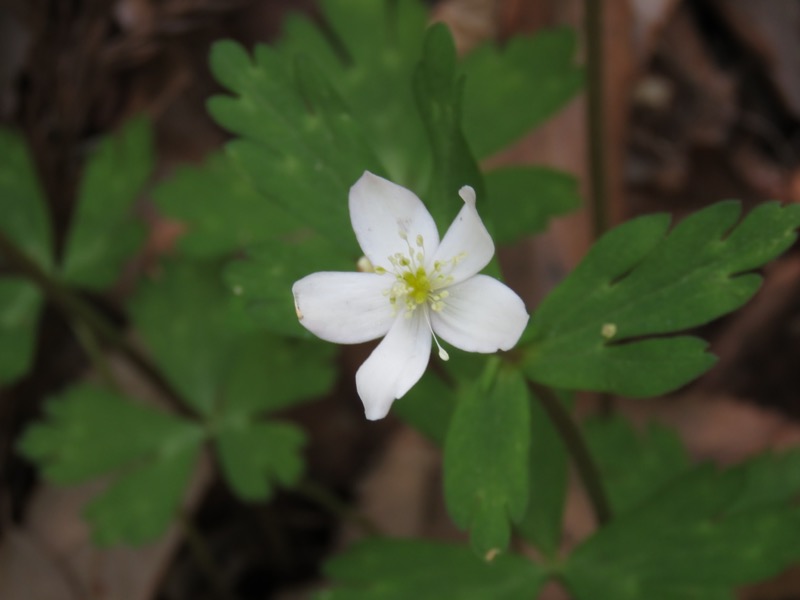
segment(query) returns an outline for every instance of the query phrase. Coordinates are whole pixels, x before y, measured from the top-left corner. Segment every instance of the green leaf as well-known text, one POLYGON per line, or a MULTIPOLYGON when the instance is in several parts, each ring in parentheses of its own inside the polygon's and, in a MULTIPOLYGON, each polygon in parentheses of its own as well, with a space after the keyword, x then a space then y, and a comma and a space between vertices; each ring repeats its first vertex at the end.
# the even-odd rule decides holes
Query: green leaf
MULTIPOLYGON (((318 344, 278 339, 261 333, 251 333, 239 314, 230 307, 229 294, 216 275, 217 264, 212 263, 174 263, 167 266, 159 279, 144 285, 133 300, 133 312, 137 324, 149 347, 173 382, 197 411, 207 416, 220 412, 252 413, 283 408, 303 399, 324 393, 333 382, 334 372, 330 363, 335 348, 318 344)), ((292 306, 290 288, 284 288, 285 303, 292 306)), ((297 321, 293 311, 290 319, 297 321)))
POLYGON ((782 454, 774 453, 769 453, 758 456, 747 462, 742 468, 746 474, 746 484, 729 507, 729 512, 738 513, 755 509, 760 509, 779 504, 792 502, 800 492, 800 451, 792 450, 782 454))
POLYGON ((256 335, 247 337, 236 347, 230 368, 220 389, 220 400, 209 428, 213 432, 220 465, 233 491, 245 501, 264 500, 270 496, 275 484, 292 485, 300 478, 304 467, 302 448, 305 438, 301 430, 292 425, 268 422, 263 424, 257 420, 260 413, 278 410, 327 392, 336 376, 331 360, 335 350, 332 346, 256 335))
MULTIPOLYGON (((163 274, 162 280, 141 289, 134 303, 134 314, 143 336, 171 379, 194 408, 205 417, 207 427, 214 437, 221 466, 233 490, 245 500, 264 499, 272 492, 273 481, 289 485, 299 477, 303 464, 301 449, 303 435, 292 426, 257 422, 261 413, 278 410, 326 393, 334 381, 336 373, 331 361, 335 347, 296 340, 287 340, 247 331, 250 327, 238 321, 239 315, 228 306, 226 290, 215 276, 216 264, 171 264, 163 274)), ((291 293, 285 288, 286 302, 291 305, 291 293)))
MULTIPOLYGON (((538 347, 530 354, 526 372, 533 379, 552 385, 561 384, 564 388, 606 391, 630 397, 648 397, 668 392, 696 378, 708 370, 716 361, 715 357, 706 352, 707 344, 702 340, 688 335, 671 338, 646 340, 634 343, 608 345, 594 344, 568 355, 567 347, 553 348, 553 355, 537 355, 538 347)), ((543 347, 542 352, 550 352, 543 347)))
POLYGON ((156 540, 178 516, 179 505, 184 495, 197 459, 200 441, 196 440, 162 457, 155 464, 135 469, 119 478, 107 491, 88 505, 85 513, 93 528, 93 539, 98 545, 109 546, 122 543, 138 545, 156 540))
POLYGON ((689 470, 689 457, 678 436, 672 431, 656 424, 650 424, 644 432, 638 433, 623 418, 596 418, 583 423, 584 431, 591 453, 600 468, 609 498, 615 514, 621 514, 640 504, 651 495, 658 492, 660 488, 689 470))
POLYGON ((0 384, 10 382, 24 375, 30 367, 34 356, 39 313, 43 300, 38 288, 25 280, 2 278, 0 282, 0 384))
POLYGON ((153 164, 153 154, 150 125, 145 118, 130 120, 117 135, 102 140, 88 160, 81 183, 77 207, 66 243, 62 271, 65 280, 74 284, 98 290, 106 288, 116 280, 125 261, 129 260, 145 238, 144 224, 133 217, 132 210, 134 201, 151 175, 153 164))
POLYGON ((2 218, 0 229, 33 260, 47 271, 52 264, 52 236, 49 219, 43 196, 34 167, 24 140, 18 135, 7 130, 0 129, 0 154, 4 158, 0 162, 0 214, 2 218))
POLYGON ((454 389, 443 381, 442 378, 431 372, 426 372, 418 383, 404 396, 392 406, 393 413, 421 433, 438 446, 443 446, 452 417, 457 405, 457 395, 454 389))
POLYGON ((511 167, 490 171, 485 177, 489 201, 488 205, 494 230, 494 239, 497 244, 513 243, 523 237, 544 231, 552 218, 565 214, 579 207, 581 202, 577 179, 570 174, 543 167, 511 167))
POLYGON ((201 167, 183 167, 170 179, 160 184, 153 192, 154 199, 167 216, 177 219, 187 225, 188 233, 179 239, 179 249, 188 256, 196 258, 213 258, 231 254, 251 245, 298 230, 300 224, 281 208, 256 191, 249 180, 232 163, 227 155, 220 153, 209 156, 201 167))
POLYGON ((234 352, 243 335, 235 314, 230 308, 230 296, 218 276, 218 265, 211 263, 185 263, 168 264, 157 279, 143 284, 133 299, 132 310, 135 322, 148 347, 170 379, 195 410, 204 415, 210 415, 219 400, 220 389, 231 366, 234 352))
MULTIPOLYGON (((143 335, 171 378, 194 408, 206 418, 208 431, 214 436, 221 466, 234 492, 246 500, 264 499, 272 492, 273 481, 290 485, 302 472, 303 460, 300 452, 303 439, 301 432, 292 426, 257 422, 261 413, 278 410, 327 392, 336 376, 331 359, 335 351, 334 347, 296 340, 287 340, 247 331, 249 326, 239 321, 240 316, 228 306, 226 290, 214 276, 216 264, 188 264, 169 265, 160 281, 141 290, 134 303, 134 314, 143 335)), ((291 304, 291 294, 286 288, 287 303, 291 304)))
POLYGON ((325 571, 330 577, 346 586, 323 592, 316 597, 320 600, 407 600, 412 597, 418 600, 440 600, 444 598, 457 598, 461 600, 529 600, 536 597, 547 576, 540 566, 520 556, 501 554, 489 562, 478 559, 467 547, 421 540, 404 540, 374 539, 359 543, 355 548, 325 564, 325 571))
POLYGON ((335 382, 336 372, 333 362, 337 348, 330 344, 321 344, 315 341, 290 340, 262 335, 251 335, 241 341, 235 349, 231 366, 221 387, 223 399, 219 402, 219 412, 227 417, 256 414, 276 411, 327 393, 335 382))
POLYGON ((291 289, 294 282, 311 273, 319 271, 354 271, 358 254, 346 255, 342 249, 317 236, 309 235, 269 241, 251 249, 244 260, 232 262, 225 270, 225 281, 256 325, 274 333, 295 337, 311 338, 309 332, 299 324, 292 299, 291 289))
POLYGON ((741 306, 756 292, 762 278, 749 272, 779 255, 794 242, 800 221, 800 205, 783 206, 770 202, 757 207, 737 225, 741 205, 723 201, 684 219, 667 237, 668 216, 662 214, 637 218, 611 231, 598 241, 575 271, 548 297, 534 314, 523 337, 528 344, 524 368, 530 377, 545 384, 570 389, 588 389, 641 397, 665 393, 693 379, 712 365, 714 358, 704 352, 704 342, 693 337, 635 340, 644 336, 667 334, 708 322, 741 306))
POLYGON ((303 472, 304 462, 301 451, 306 437, 296 426, 286 424, 256 421, 260 413, 278 410, 327 392, 335 380, 336 373, 331 360, 335 352, 334 346, 257 335, 247 337, 237 346, 232 363, 221 391, 221 399, 211 425, 222 470, 232 489, 243 501, 264 500, 271 495, 275 482, 287 486, 294 484, 303 472))
POLYGON ((238 96, 219 96, 211 99, 208 110, 220 124, 242 137, 228 145, 230 156, 268 200, 276 203, 300 221, 336 243, 355 252, 355 240, 352 234, 347 211, 347 199, 350 186, 367 170, 380 173, 382 169, 370 149, 362 128, 353 119, 318 68, 308 61, 296 66, 275 50, 264 46, 256 46, 253 62, 238 44, 229 40, 216 43, 211 51, 211 69, 219 80, 238 96))
POLYGON ((239 497, 247 501, 265 500, 272 494, 274 483, 290 486, 296 483, 302 474, 304 467, 301 451, 306 437, 298 427, 289 424, 273 423, 255 423, 244 418, 227 419, 216 434, 216 445, 221 467, 228 482, 239 497))
POLYGON ((72 387, 60 396, 49 401, 46 406, 46 421, 32 425, 26 430, 19 447, 25 456, 37 463, 46 477, 56 483, 67 484, 79 482, 125 466, 144 458, 154 458, 173 453, 175 448, 185 446, 202 436, 202 431, 195 426, 161 411, 141 405, 115 393, 87 385, 72 387))
POLYGON ((124 542, 138 544, 153 540, 162 533, 174 517, 204 435, 202 428, 157 410, 135 403, 120 395, 87 385, 72 388, 60 397, 52 399, 46 406, 46 420, 29 427, 20 441, 18 450, 37 464, 47 478, 61 484, 78 483, 99 475, 117 474, 108 489, 90 504, 86 514, 93 526, 93 536, 98 543, 107 544, 124 542))
MULTIPOLYGON (((556 557, 561 541, 563 526, 563 516, 566 499, 569 469, 569 463, 566 449, 550 418, 537 398, 533 397, 530 410, 531 428, 529 492, 530 498, 526 512, 518 524, 520 532, 550 558, 556 557)), ((558 398, 558 400, 571 406, 571 398, 558 398)))
POLYGON ((577 40, 575 32, 569 29, 559 29, 527 37, 518 37, 511 40, 502 50, 491 44, 481 45, 465 57, 463 68, 466 75, 466 83, 463 124, 466 137, 476 157, 484 158, 505 147, 542 122, 557 110, 563 107, 580 89, 583 83, 583 71, 575 63, 577 40))
POLYGON ((286 20, 279 50, 288 57, 302 56, 314 61, 329 78, 361 124, 381 164, 385 166, 390 179, 412 189, 425 190, 430 176, 431 151, 426 143, 426 135, 418 114, 410 84, 412 75, 419 60, 421 46, 428 19, 427 9, 417 0, 380 1, 370 0, 322 0, 319 5, 327 27, 324 33, 306 17, 291 17, 286 20))
POLYGON ((720 473, 708 467, 699 467, 681 476, 637 508, 627 512, 590 538, 571 555, 564 570, 565 581, 577 600, 634 599, 732 598, 734 586, 755 582, 776 574, 800 558, 800 550, 796 543, 800 522, 800 508, 787 500, 800 494, 800 479, 795 475, 800 466, 800 452, 794 451, 779 460, 760 458, 739 467, 720 473), (766 496, 750 492, 766 481, 771 481, 774 490, 766 496), (750 497, 742 503, 735 502, 741 496, 750 497))
POLYGON ((449 30, 444 24, 439 23, 430 27, 425 37, 422 60, 414 74, 413 83, 416 101, 428 136, 428 140, 433 152, 433 176, 425 203, 438 224, 450 223, 463 205, 457 195, 462 186, 469 185, 474 188, 478 197, 484 197, 484 184, 477 163, 470 151, 461 129, 461 110, 464 81, 463 76, 456 75, 456 55, 455 46, 449 30))
POLYGON ((493 359, 481 380, 464 386, 445 441, 444 454, 444 486, 446 503, 453 520, 460 526, 469 529, 472 544, 479 553, 506 549, 510 536, 510 521, 519 522, 525 512, 528 500, 528 464, 530 440, 530 420, 528 391, 524 379, 516 369, 499 368, 493 359))

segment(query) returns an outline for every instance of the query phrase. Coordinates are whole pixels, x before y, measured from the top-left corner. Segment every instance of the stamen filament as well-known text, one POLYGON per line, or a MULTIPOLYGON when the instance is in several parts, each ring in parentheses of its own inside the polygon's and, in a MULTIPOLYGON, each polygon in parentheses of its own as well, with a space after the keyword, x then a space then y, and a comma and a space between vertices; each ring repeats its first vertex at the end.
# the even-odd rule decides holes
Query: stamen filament
POLYGON ((424 312, 425 318, 434 341, 438 349, 438 354, 440 358, 444 361, 449 361, 449 355, 445 349, 441 345, 433 329, 429 314, 427 307, 425 307, 424 312))
POLYGON ((464 251, 447 260, 437 260, 426 266, 425 255, 425 243, 422 235, 418 234, 409 239, 409 233, 401 228, 398 232, 400 238, 405 242, 406 253, 398 252, 386 258, 391 266, 388 270, 378 266, 373 269, 380 274, 392 273, 395 278, 394 284, 386 290, 394 314, 405 306, 404 317, 408 319, 412 318, 413 312, 418 309, 424 311, 426 323, 438 349, 439 357, 443 360, 449 360, 449 354, 442 346, 433 330, 430 314, 430 310, 438 312, 444 310, 449 293, 445 288, 453 282, 452 272, 456 266, 466 255, 464 251))

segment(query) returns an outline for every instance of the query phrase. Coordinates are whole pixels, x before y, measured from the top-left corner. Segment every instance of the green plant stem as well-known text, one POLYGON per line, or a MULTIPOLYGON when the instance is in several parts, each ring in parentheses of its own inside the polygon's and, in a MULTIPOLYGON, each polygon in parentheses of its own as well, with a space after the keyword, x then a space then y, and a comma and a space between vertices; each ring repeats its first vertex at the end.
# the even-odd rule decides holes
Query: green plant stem
POLYGON ((370 520, 354 510, 323 486, 308 480, 304 480, 297 485, 294 490, 338 517, 353 522, 362 529, 364 533, 370 536, 378 536, 382 535, 377 526, 370 520))
MULTIPOLYGON (((588 154, 590 177, 590 201, 592 216, 592 233, 595 240, 601 237, 609 226, 608 183, 605 159, 604 144, 606 137, 605 124, 604 89, 603 6, 604 0, 584 0, 585 20, 584 24, 586 44, 587 66, 587 104, 588 154)), ((601 394, 599 398, 600 411, 605 415, 613 411, 611 396, 607 394, 601 394)))
POLYGON ((598 525, 603 526, 610 522, 612 518, 612 512, 599 470, 592 457, 585 440, 577 424, 559 399, 550 389, 530 381, 529 385, 534 395, 541 404, 551 420, 565 445, 571 457, 592 506, 598 525))
POLYGON ((188 406, 159 369, 143 354, 107 319, 82 298, 47 273, 35 262, 28 257, 4 232, 0 231, 0 252, 6 256, 16 271, 36 284, 48 300, 54 305, 70 320, 75 319, 85 324, 100 339, 117 350, 153 383, 162 393, 166 401, 176 413, 187 418, 194 419, 199 418, 188 406))
POLYGON ((75 336, 94 366, 101 380, 112 390, 121 393, 121 389, 112 371, 95 334, 85 323, 79 320, 75 319, 71 324, 75 336))
POLYGON ((204 574, 214 590, 217 597, 221 600, 235 600, 235 596, 228 586, 214 559, 212 552, 203 536, 191 520, 187 515, 182 515, 181 522, 182 530, 191 554, 198 566, 204 574))
POLYGON ((604 149, 605 131, 604 123, 603 48, 603 0, 584 0, 587 73, 587 101, 588 155, 591 184, 590 189, 590 200, 594 239, 599 238, 608 227, 607 184, 604 149))

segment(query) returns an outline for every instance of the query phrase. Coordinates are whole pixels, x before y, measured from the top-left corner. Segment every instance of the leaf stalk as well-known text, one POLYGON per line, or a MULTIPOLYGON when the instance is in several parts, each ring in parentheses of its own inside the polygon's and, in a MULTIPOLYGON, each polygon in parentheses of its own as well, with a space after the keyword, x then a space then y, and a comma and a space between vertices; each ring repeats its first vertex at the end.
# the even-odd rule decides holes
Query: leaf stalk
POLYGON ((591 454, 585 439, 578 425, 562 403, 551 389, 529 380, 528 384, 534 396, 541 404, 560 436, 571 457, 593 509, 598 526, 606 525, 612 520, 613 515, 600 471, 591 454))

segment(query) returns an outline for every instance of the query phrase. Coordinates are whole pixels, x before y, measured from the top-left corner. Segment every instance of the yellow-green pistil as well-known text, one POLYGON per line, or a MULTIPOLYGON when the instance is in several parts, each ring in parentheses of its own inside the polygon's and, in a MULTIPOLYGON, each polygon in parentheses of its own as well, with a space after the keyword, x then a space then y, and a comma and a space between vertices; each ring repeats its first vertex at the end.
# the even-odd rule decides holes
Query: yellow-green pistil
POLYGON ((420 266, 415 272, 409 271, 403 273, 402 280, 405 281, 408 296, 412 301, 418 305, 427 301, 431 287, 430 281, 424 268, 420 266))
MULTIPOLYGON (((391 272, 395 277, 395 282, 385 293, 393 307, 397 309, 398 299, 406 306, 405 318, 411 318, 413 312, 419 305, 429 305, 432 310, 441 311, 445 305, 444 301, 449 295, 448 290, 440 289, 452 283, 453 279, 449 274, 453 267, 464 255, 460 255, 444 263, 435 261, 430 272, 426 269, 424 241, 421 235, 416 236, 416 248, 411 245, 405 232, 400 231, 399 235, 406 243, 408 248, 407 253, 397 253, 386 258, 391 265, 391 272), (444 266, 449 266, 447 275, 443 271, 444 266)), ((377 265, 374 270, 378 274, 388 273, 387 269, 377 265)))
POLYGON ((445 300, 450 294, 445 288, 453 282, 453 278, 450 274, 453 268, 466 254, 462 253, 446 262, 435 261, 430 269, 426 268, 424 241, 421 235, 416 236, 416 248, 409 243, 406 233, 401 231, 399 235, 407 244, 407 253, 398 252, 387 258, 392 270, 379 266, 374 267, 374 272, 380 274, 392 273, 395 278, 395 283, 384 292, 395 311, 398 309, 398 300, 405 305, 404 318, 410 319, 418 306, 422 306, 423 314, 439 350, 439 355, 444 361, 449 358, 447 353, 440 345, 433 330, 427 307, 436 312, 445 309, 445 300))

